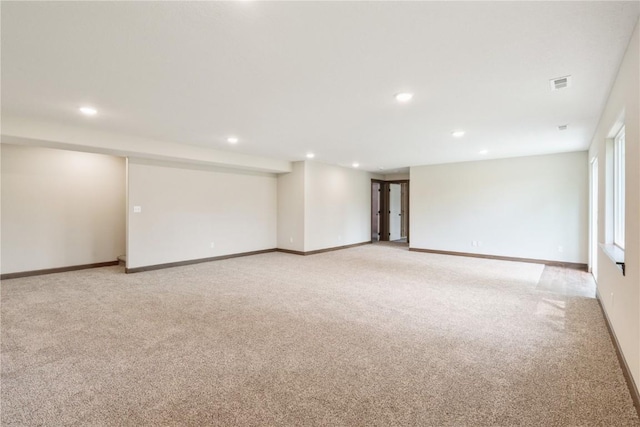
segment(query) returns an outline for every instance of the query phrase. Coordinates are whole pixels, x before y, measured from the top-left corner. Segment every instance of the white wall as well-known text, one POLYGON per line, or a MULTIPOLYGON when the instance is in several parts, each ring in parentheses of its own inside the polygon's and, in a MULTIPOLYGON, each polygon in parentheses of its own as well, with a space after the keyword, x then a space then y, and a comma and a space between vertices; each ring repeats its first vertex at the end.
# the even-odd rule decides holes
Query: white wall
POLYGON ((640 109, 639 105, 640 83, 640 61, 639 57, 640 45, 639 27, 637 23, 635 30, 597 128, 589 152, 590 159, 598 158, 599 170, 598 182, 599 186, 598 215, 598 242, 605 243, 606 203, 606 185, 607 165, 605 149, 607 139, 612 128, 623 114, 626 133, 626 176, 625 251, 626 276, 623 276, 621 272, 602 250, 598 250, 598 290, 605 310, 610 320, 636 384, 640 389, 640 200, 640 151, 639 147, 640 133, 640 109))
POLYGON ((1 144, 1 218, 2 274, 114 261, 125 252, 125 159, 110 156, 44 148, 18 146, 1 144))
POLYGON ((128 171, 128 226, 127 267, 132 268, 275 248, 277 243, 277 180, 274 174, 209 168, 136 159, 130 159, 128 171), (141 206, 141 213, 133 213, 134 206, 141 206))
POLYGON ((277 244, 278 248, 304 252, 305 188, 305 162, 301 161, 292 163, 292 172, 278 175, 277 191, 278 195, 277 229, 278 233, 277 244))
POLYGON ((416 167, 411 167, 410 219, 411 247, 416 248, 581 263, 588 263, 588 164, 586 151, 560 154, 416 167), (472 246, 473 240, 481 242, 479 246, 472 246))
POLYGON ((354 169, 330 165, 314 161, 307 161, 305 171, 305 251, 311 251, 339 246, 366 242, 371 240, 371 180, 373 175, 367 172, 354 169))

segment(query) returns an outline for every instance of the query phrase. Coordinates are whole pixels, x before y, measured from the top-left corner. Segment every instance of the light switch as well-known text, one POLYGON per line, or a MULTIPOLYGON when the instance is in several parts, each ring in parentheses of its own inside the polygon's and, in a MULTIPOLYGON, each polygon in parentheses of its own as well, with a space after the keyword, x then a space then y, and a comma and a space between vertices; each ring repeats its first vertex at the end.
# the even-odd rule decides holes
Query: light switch
POLYGON ((141 213, 141 206, 134 206, 133 208, 133 212, 136 213, 141 213))

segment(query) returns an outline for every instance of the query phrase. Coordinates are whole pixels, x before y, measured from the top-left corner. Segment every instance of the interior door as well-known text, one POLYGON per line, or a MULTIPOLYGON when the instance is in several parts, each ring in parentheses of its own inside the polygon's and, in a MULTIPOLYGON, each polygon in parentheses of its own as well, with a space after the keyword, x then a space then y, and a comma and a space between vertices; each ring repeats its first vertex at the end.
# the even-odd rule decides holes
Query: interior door
POLYGON ((397 240, 401 238, 402 212, 401 184, 390 183, 389 188, 389 240, 397 240))

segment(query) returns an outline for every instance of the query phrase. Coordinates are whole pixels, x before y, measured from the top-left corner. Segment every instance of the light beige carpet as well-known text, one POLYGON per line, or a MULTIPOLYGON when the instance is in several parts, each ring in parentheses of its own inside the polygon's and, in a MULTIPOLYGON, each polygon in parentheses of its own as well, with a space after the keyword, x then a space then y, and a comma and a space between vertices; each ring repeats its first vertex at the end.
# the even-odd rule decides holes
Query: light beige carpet
POLYGON ((307 257, 274 253, 125 276, 121 266, 5 281, 1 291, 2 366, 1 425, 96 425, 234 425, 475 426, 491 425, 572 426, 581 425, 640 426, 596 300, 568 293, 562 283, 544 282, 543 266, 539 265, 409 252, 398 246, 370 245, 307 257))

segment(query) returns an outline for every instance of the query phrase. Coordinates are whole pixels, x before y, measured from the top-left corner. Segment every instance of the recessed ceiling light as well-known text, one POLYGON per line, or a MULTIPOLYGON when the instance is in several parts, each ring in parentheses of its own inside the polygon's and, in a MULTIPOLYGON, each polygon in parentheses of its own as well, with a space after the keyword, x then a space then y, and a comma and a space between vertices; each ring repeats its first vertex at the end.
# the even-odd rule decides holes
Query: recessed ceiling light
POLYGON ((484 149, 486 150, 482 150, 478 153, 481 155, 485 155, 488 154, 488 150, 484 149))
POLYGON ((310 159, 315 157, 315 154, 313 153, 308 153, 307 152, 306 157, 310 159))
POLYGON ((352 162, 352 167, 357 168, 360 166, 359 163, 355 162, 353 164, 352 162))
POLYGON ((397 101, 403 103, 409 102, 412 99, 413 95, 414 94, 410 93, 402 92, 404 93, 399 93, 395 95, 396 102, 397 101))
POLYGON ((233 144, 237 143, 240 140, 236 137, 233 136, 229 137, 228 136, 227 141, 228 143, 233 144))
POLYGON ((95 108, 87 106, 83 106, 85 107, 80 107, 79 110, 82 114, 89 116, 93 116, 97 114, 97 110, 95 108))
POLYGON ((460 130, 456 130, 451 133, 453 137, 459 138, 463 136, 464 136, 465 132, 466 131, 460 130))

